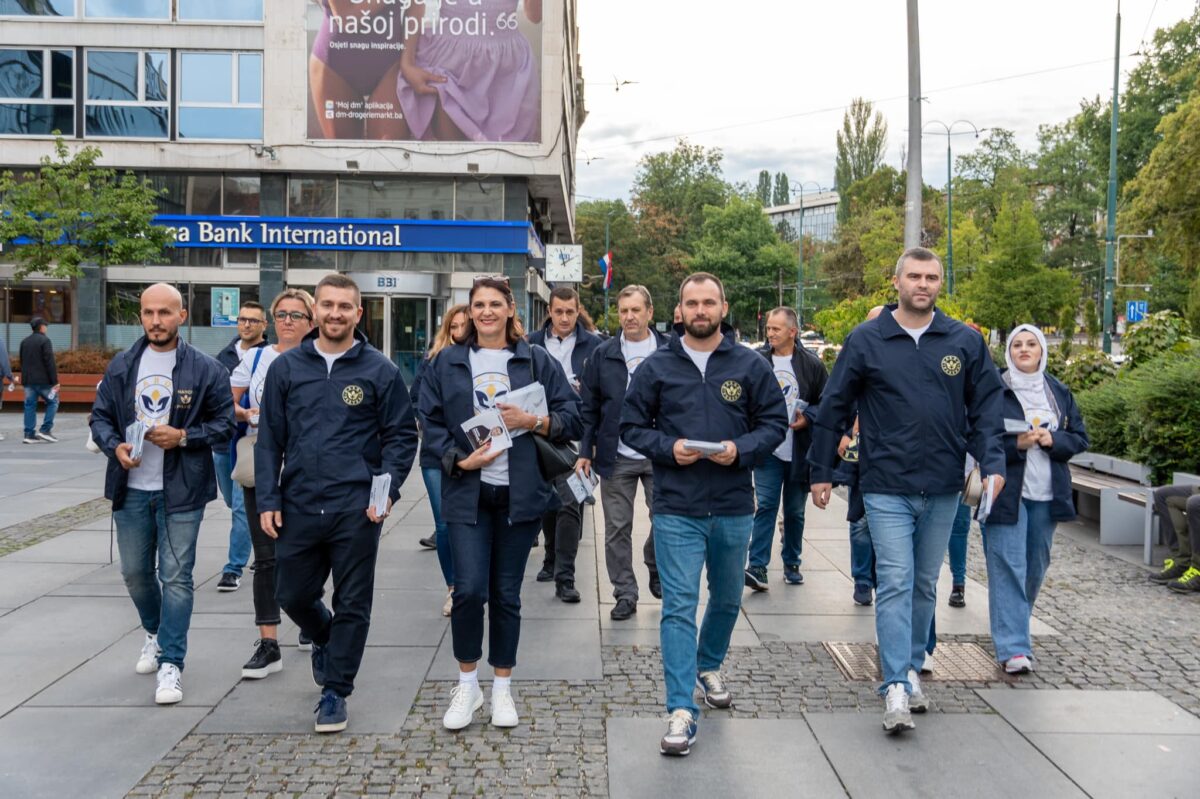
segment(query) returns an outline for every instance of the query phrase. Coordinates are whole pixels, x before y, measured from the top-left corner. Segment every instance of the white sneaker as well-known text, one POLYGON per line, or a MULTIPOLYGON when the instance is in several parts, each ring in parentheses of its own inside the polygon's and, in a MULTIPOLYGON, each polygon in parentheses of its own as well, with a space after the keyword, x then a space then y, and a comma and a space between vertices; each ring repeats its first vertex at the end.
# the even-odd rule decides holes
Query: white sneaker
POLYGON ((893 683, 888 687, 885 697, 885 711, 883 721, 883 729, 889 733, 895 733, 916 728, 910 713, 908 693, 902 683, 893 683))
POLYGON ((920 674, 924 675, 933 673, 934 669, 934 655, 927 653, 920 669, 920 674))
POLYGON ((912 713, 923 713, 927 711, 928 707, 928 700, 923 691, 919 675, 916 670, 910 668, 907 675, 909 681, 911 686, 911 692, 909 696, 909 707, 912 713))
POLYGON ((157 636, 147 633, 135 669, 137 674, 151 674, 156 672, 159 667, 158 658, 161 652, 157 642, 157 636))
POLYGON ((491 700, 491 722, 492 726, 503 728, 509 728, 518 726, 519 720, 511 690, 504 690, 498 691, 493 689, 491 700))
POLYGON ((1029 657, 1025 655, 1018 655, 1005 662, 1004 667, 1007 674, 1014 675, 1025 674, 1033 671, 1033 666, 1029 657))
POLYGON ((442 610, 442 616, 447 617, 451 616, 453 604, 453 590, 447 592, 447 595, 442 610))
POLYGON ((443 726, 450 730, 460 730, 470 725, 473 721, 475 712, 481 708, 484 700, 482 692, 477 682, 467 683, 460 683, 451 690, 451 703, 443 718, 443 726))
POLYGON ((160 666, 158 672, 155 698, 156 704, 174 704, 180 702, 183 697, 181 677, 181 673, 177 666, 168 663, 160 666))

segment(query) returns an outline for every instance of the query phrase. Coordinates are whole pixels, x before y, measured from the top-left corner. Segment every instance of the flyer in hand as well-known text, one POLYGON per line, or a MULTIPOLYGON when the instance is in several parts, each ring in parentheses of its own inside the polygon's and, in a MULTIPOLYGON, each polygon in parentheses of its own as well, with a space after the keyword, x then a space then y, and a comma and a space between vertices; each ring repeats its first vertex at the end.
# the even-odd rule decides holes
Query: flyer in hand
POLYGON ((131 445, 130 459, 136 461, 142 457, 144 441, 147 428, 145 424, 140 420, 136 420, 126 428, 125 435, 125 442, 131 445))
POLYGON ((384 474, 373 476, 371 485, 370 504, 374 511, 377 517, 382 517, 388 513, 388 502, 392 477, 390 473, 384 473, 384 474))
POLYGON ((512 438, 499 411, 492 409, 483 411, 460 425, 473 449, 477 449, 491 439, 491 452, 503 451, 512 447, 512 438))
MULTIPOLYGON (((534 382, 526 386, 509 392, 504 398, 505 404, 517 406, 527 413, 537 416, 549 416, 548 404, 544 388, 540 382, 534 382)), ((510 431, 511 436, 515 438, 529 432, 525 429, 510 431)))

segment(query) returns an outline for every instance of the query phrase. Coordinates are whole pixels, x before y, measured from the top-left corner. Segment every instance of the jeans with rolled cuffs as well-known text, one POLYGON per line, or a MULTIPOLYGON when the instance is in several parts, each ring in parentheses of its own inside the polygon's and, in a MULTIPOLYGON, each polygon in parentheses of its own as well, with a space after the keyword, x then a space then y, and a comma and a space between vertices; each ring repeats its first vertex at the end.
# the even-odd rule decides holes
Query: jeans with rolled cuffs
POLYGON ((477 518, 474 524, 447 522, 455 572, 451 619, 451 627, 454 656, 461 663, 475 663, 481 660, 484 631, 484 608, 486 604, 489 641, 488 663, 494 668, 515 668, 520 634, 521 591, 527 562, 541 524, 539 519, 516 523, 509 518, 509 490, 507 486, 496 486, 481 482, 477 518))
POLYGON ((883 680, 879 690, 882 694, 891 684, 902 683, 911 692, 907 675, 909 668, 919 670, 924 663, 931 633, 936 601, 936 582, 947 550, 951 527, 959 504, 959 493, 894 495, 867 493, 864 497, 876 562, 876 629, 883 680))
POLYGON ((1018 521, 1014 524, 986 524, 983 529, 984 549, 987 563, 990 624, 997 660, 1002 663, 1018 655, 1032 655, 1030 624, 1032 611, 1048 568, 1056 523, 1050 516, 1050 502, 1038 502, 1022 498, 1018 508, 1018 521))
POLYGON ((198 535, 204 509, 170 514, 166 512, 163 491, 146 491, 129 488, 121 509, 113 512, 122 576, 129 594, 138 612, 143 629, 148 633, 157 635, 160 650, 159 664, 173 664, 182 671, 187 650, 187 639, 192 613, 194 592, 193 573, 198 535))

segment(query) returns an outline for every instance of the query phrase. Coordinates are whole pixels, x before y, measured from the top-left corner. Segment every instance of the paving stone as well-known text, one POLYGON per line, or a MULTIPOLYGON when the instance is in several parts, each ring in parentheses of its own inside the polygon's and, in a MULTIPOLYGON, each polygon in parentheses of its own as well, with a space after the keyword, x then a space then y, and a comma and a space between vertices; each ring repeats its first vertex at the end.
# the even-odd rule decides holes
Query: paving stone
POLYGON ((1135 796, 1180 797, 1194 796, 1196 792, 1197 765, 1200 761, 1200 736, 1196 735, 1039 733, 1028 736, 1029 740, 1094 799, 1122 799, 1135 796))
POLYGON ((986 689, 978 692, 985 701, 1022 733, 1083 733, 1200 735, 1200 719, 1164 698, 1148 691, 1086 691, 1022 692, 999 689, 986 689))

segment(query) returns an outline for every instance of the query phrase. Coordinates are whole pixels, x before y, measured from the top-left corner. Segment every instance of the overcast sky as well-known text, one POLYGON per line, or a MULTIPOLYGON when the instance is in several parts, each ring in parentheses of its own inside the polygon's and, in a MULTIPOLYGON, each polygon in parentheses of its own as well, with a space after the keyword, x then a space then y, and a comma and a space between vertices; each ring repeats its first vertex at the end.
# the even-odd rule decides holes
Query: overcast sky
MULTIPOLYGON (((706 0, 577 0, 588 117, 580 133, 577 191, 580 199, 626 197, 641 155, 672 148, 674 135, 685 134, 692 143, 723 149, 727 180, 756 182, 758 170, 785 171, 792 179, 833 187, 836 136, 846 104, 856 95, 875 101, 890 126, 885 162, 898 166, 907 134, 905 0, 768 0, 758 3, 706 0), (615 90, 615 80, 637 82, 615 90)), ((1111 94, 1115 0, 923 0, 919 3, 924 121, 965 119, 980 127, 1012 128, 1023 147, 1033 146, 1039 124, 1060 122, 1077 111, 1081 98, 1111 94)), ((1144 30, 1148 42, 1155 29, 1188 17, 1197 0, 1126 0, 1122 3, 1121 76, 1135 65, 1144 30)), ((932 186, 945 185, 945 134, 924 136, 924 180, 932 186)), ((955 156, 975 146, 972 134, 952 138, 955 156)))

